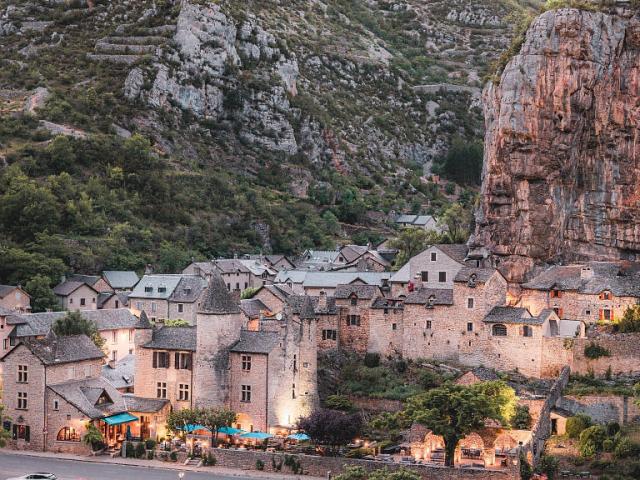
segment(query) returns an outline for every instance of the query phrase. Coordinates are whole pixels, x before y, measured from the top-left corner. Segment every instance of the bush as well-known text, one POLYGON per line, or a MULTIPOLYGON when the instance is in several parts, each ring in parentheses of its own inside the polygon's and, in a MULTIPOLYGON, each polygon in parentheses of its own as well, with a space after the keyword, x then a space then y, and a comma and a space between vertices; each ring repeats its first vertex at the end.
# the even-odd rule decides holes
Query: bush
POLYGON ((632 457, 640 455, 640 446, 632 441, 632 440, 626 437, 620 440, 617 444, 614 449, 614 458, 620 459, 632 457))
POLYGON ((337 410, 341 411, 350 412, 354 410, 354 406, 350 399, 345 396, 336 394, 337 395, 331 395, 326 398, 325 404, 326 408, 333 410, 337 410))
POLYGON ((364 359, 364 365, 369 368, 374 368, 379 366, 380 364, 380 355, 377 353, 366 353, 364 359))
POLYGON ((436 388, 442 384, 442 377, 436 373, 427 369, 420 372, 418 376, 418 382, 423 388, 427 389, 436 388))
POLYGON ((176 460, 177 462, 177 452, 173 451, 172 451, 169 456, 170 459, 175 462, 176 460))
POLYGON ((515 411, 514 415, 511 422, 513 428, 517 429, 526 430, 530 428, 531 424, 531 417, 529 407, 525 405, 517 405, 515 411))
POLYGON ((559 468, 559 461, 556 457, 548 455, 543 455, 540 460, 537 467, 536 471, 547 475, 548 480, 553 480, 556 478, 559 468))
POLYGON ((135 452, 135 457, 138 458, 145 458, 146 454, 146 451, 145 444, 141 442, 137 444, 136 443, 135 452))
POLYGON ((591 426, 592 422, 590 416, 583 414, 578 414, 567 419, 566 428, 566 433, 569 437, 574 439, 579 437, 582 431, 591 426))
POLYGON ((599 345, 594 342, 592 342, 584 348, 584 354, 586 358, 593 359, 597 359, 603 357, 610 357, 611 355, 609 350, 599 345))
POLYGON ((211 452, 208 452, 203 458, 203 464, 206 466, 215 466, 217 463, 217 459, 213 456, 211 452))
POLYGON ((579 440, 579 450, 582 457, 587 458, 593 457, 597 453, 603 449, 603 442, 607 437, 607 433, 605 428, 599 425, 595 425, 585 429, 580 433, 579 440))
POLYGON ((602 448, 604 452, 612 452, 615 446, 615 443, 612 438, 608 438, 603 441, 602 448))
POLYGON ((155 449, 157 444, 156 441, 151 439, 147 439, 145 443, 146 449, 149 450, 153 450, 155 449))
POLYGON ((606 428, 608 436, 612 437, 617 434, 620 430, 620 426, 619 423, 615 422, 611 422, 607 423, 606 428))
POLYGON ((257 459, 255 465, 256 469, 260 471, 263 471, 265 466, 263 461, 259 459, 257 459))
POLYGON ((135 448, 132 442, 126 442, 125 453, 126 458, 135 458, 135 448))
POLYGON ((345 456, 348 458, 354 458, 359 459, 363 458, 368 455, 372 455, 373 454, 373 450, 368 448, 357 448, 349 451, 345 456))

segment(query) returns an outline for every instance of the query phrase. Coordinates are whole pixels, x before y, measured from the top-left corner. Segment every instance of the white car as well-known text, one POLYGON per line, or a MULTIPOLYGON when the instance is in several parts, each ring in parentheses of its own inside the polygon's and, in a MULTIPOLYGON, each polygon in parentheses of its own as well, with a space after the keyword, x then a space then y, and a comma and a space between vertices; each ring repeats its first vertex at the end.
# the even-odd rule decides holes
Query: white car
POLYGON ((57 480, 57 476, 51 473, 46 473, 40 472, 38 473, 34 473, 8 479, 6 480, 57 480))

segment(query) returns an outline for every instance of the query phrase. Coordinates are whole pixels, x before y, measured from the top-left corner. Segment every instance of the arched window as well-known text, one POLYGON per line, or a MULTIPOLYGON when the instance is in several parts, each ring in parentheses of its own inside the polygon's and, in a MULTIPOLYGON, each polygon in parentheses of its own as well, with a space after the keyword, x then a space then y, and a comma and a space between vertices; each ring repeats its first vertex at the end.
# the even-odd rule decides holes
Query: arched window
POLYGON ((358 301, 358 298, 356 294, 355 293, 350 296, 350 302, 352 306, 356 306, 358 301))
POLYGON ((78 442, 80 441, 80 436, 74 428, 70 427, 64 427, 58 432, 57 437, 57 441, 61 441, 78 442))
POLYGON ((495 336, 507 336, 507 327, 503 324, 494 324, 492 328, 492 335, 495 336))

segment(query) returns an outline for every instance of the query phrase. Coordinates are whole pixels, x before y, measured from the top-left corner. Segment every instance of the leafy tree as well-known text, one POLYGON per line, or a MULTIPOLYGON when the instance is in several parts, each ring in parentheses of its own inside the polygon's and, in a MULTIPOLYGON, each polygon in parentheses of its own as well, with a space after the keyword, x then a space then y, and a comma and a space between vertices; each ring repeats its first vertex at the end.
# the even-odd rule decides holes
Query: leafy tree
POLYGON ((98 331, 96 323, 87 319, 78 311, 68 313, 63 317, 55 321, 53 328, 54 333, 59 336, 85 335, 89 337, 99 349, 104 349, 105 341, 98 331))
POLYGON ((169 320, 165 320, 164 325, 167 327, 189 327, 190 323, 187 321, 183 319, 167 319, 169 320))
POLYGON ((87 422, 86 427, 86 432, 83 438, 84 443, 91 446, 92 450, 98 450, 103 443, 104 439, 102 434, 100 430, 91 422, 87 422))
POLYGON ((55 137, 47 147, 46 150, 50 158, 50 162, 51 170, 55 172, 61 172, 65 171, 70 172, 76 168, 76 155, 73 140, 66 136, 60 135, 55 137))
POLYGON ((4 409, 5 407, 4 405, 0 403, 0 448, 2 448, 6 446, 6 442, 10 437, 10 432, 4 429, 3 422, 5 418, 3 414, 4 409))
POLYGON ((319 444, 328 446, 331 452, 335 453, 339 446, 346 445, 361 433, 362 425, 362 419, 360 415, 356 414, 350 415, 340 411, 325 409, 320 409, 315 411, 308 416, 299 420, 298 427, 309 435, 312 440, 319 444))
POLYGON ((497 420, 506 426, 511 424, 516 413, 517 400, 514 389, 508 386, 504 381, 498 380, 478 383, 472 386, 473 388, 490 398, 494 401, 499 413, 497 420))
POLYGON ((512 419, 511 424, 513 428, 517 429, 526 430, 530 428, 532 419, 530 414, 529 407, 525 405, 517 405, 515 409, 515 413, 512 419))
POLYGON ((25 290, 31 297, 31 308, 34 313, 52 310, 57 310, 59 306, 57 298, 50 286, 50 282, 49 278, 43 275, 36 275, 26 283, 25 290))
POLYGON ((438 162, 443 175, 457 183, 477 185, 480 184, 483 160, 483 146, 481 142, 477 141, 470 141, 457 136, 453 141, 445 157, 438 162))
POLYGON ((410 398, 405 406, 405 414, 415 422, 425 425, 435 434, 442 436, 445 444, 445 466, 454 466, 454 454, 459 441, 469 434, 484 427, 485 420, 489 418, 499 420, 502 416, 502 411, 504 407, 504 396, 490 397, 485 391, 491 391, 490 387, 486 389, 477 385, 467 386, 447 384, 410 398))
POLYGON ((405 228, 400 231, 397 237, 389 241, 389 247, 399 251, 394 263, 394 268, 399 269, 409 261, 413 257, 426 249, 430 245, 436 244, 441 242, 441 236, 434 231, 426 231, 422 229, 414 228, 405 228))
POLYGON ((520 480, 530 480, 533 475, 533 470, 527 459, 525 453, 521 451, 519 456, 520 464, 520 480))
POLYGON ((470 228, 472 220, 472 214, 470 209, 466 209, 460 203, 453 203, 441 214, 439 222, 445 231, 444 237, 446 238, 449 243, 463 243, 467 241, 470 233, 470 228))
POLYGON ((260 287, 250 287, 244 290, 243 290, 240 296, 241 299, 249 299, 251 298, 259 291, 260 287))
POLYGON ((167 416, 167 428, 175 433, 183 433, 185 425, 194 425, 199 423, 199 411, 192 409, 183 409, 181 410, 172 410, 167 416))
POLYGON ((627 308, 623 316, 617 324, 616 326, 617 330, 621 333, 625 333, 640 332, 640 306, 636 305, 627 308))
POLYGON ((201 409, 199 412, 199 423, 208 428, 212 433, 212 444, 217 441, 220 428, 231 426, 236 420, 237 414, 233 411, 224 407, 216 407, 214 408, 201 409))
POLYGON ((588 415, 584 414, 578 414, 567 419, 566 426, 566 433, 569 438, 579 438, 581 432, 592 425, 591 419, 588 415))
POLYGON ((403 412, 397 412, 393 413, 387 412, 382 412, 371 419, 366 426, 368 434, 373 438, 378 439, 387 439, 391 440, 395 439, 399 436, 401 431, 409 427, 409 423, 403 412))
POLYGON ((190 264, 191 260, 195 256, 195 252, 191 251, 184 245, 179 243, 177 244, 166 241, 163 241, 160 246, 158 253, 158 271, 165 273, 176 273, 182 271, 186 266, 190 264))
POLYGON ((350 412, 354 410, 354 405, 352 401, 347 397, 343 395, 336 394, 334 395, 330 395, 326 398, 325 403, 326 408, 339 411, 350 412))
POLYGON ((579 440, 579 450, 582 457, 588 458, 592 457, 603 449, 603 443, 607 438, 607 433, 605 428, 600 425, 595 425, 585 429, 580 433, 579 440))
POLYGON ((28 281, 37 275, 42 275, 49 278, 50 282, 57 281, 66 270, 63 261, 57 258, 52 258, 44 254, 36 252, 28 252, 23 249, 0 244, 0 257, 2 260, 0 263, 0 279, 4 282, 11 284, 21 284, 25 285, 28 281))

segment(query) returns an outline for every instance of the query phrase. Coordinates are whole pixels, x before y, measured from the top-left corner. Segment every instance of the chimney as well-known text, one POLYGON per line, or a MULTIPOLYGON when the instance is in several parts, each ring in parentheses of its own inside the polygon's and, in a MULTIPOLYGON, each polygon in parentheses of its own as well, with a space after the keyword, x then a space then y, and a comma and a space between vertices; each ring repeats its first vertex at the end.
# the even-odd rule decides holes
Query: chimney
POLYGON ((592 268, 589 266, 583 266, 581 269, 581 280, 586 281, 587 281, 593 278, 594 274, 592 268))
POLYGON ((116 361, 112 359, 108 361, 108 365, 111 369, 115 369, 116 367, 116 361))
POLYGON ((322 291, 321 291, 319 295, 318 303, 316 308, 320 311, 326 311, 327 307, 327 296, 326 292, 322 291))

